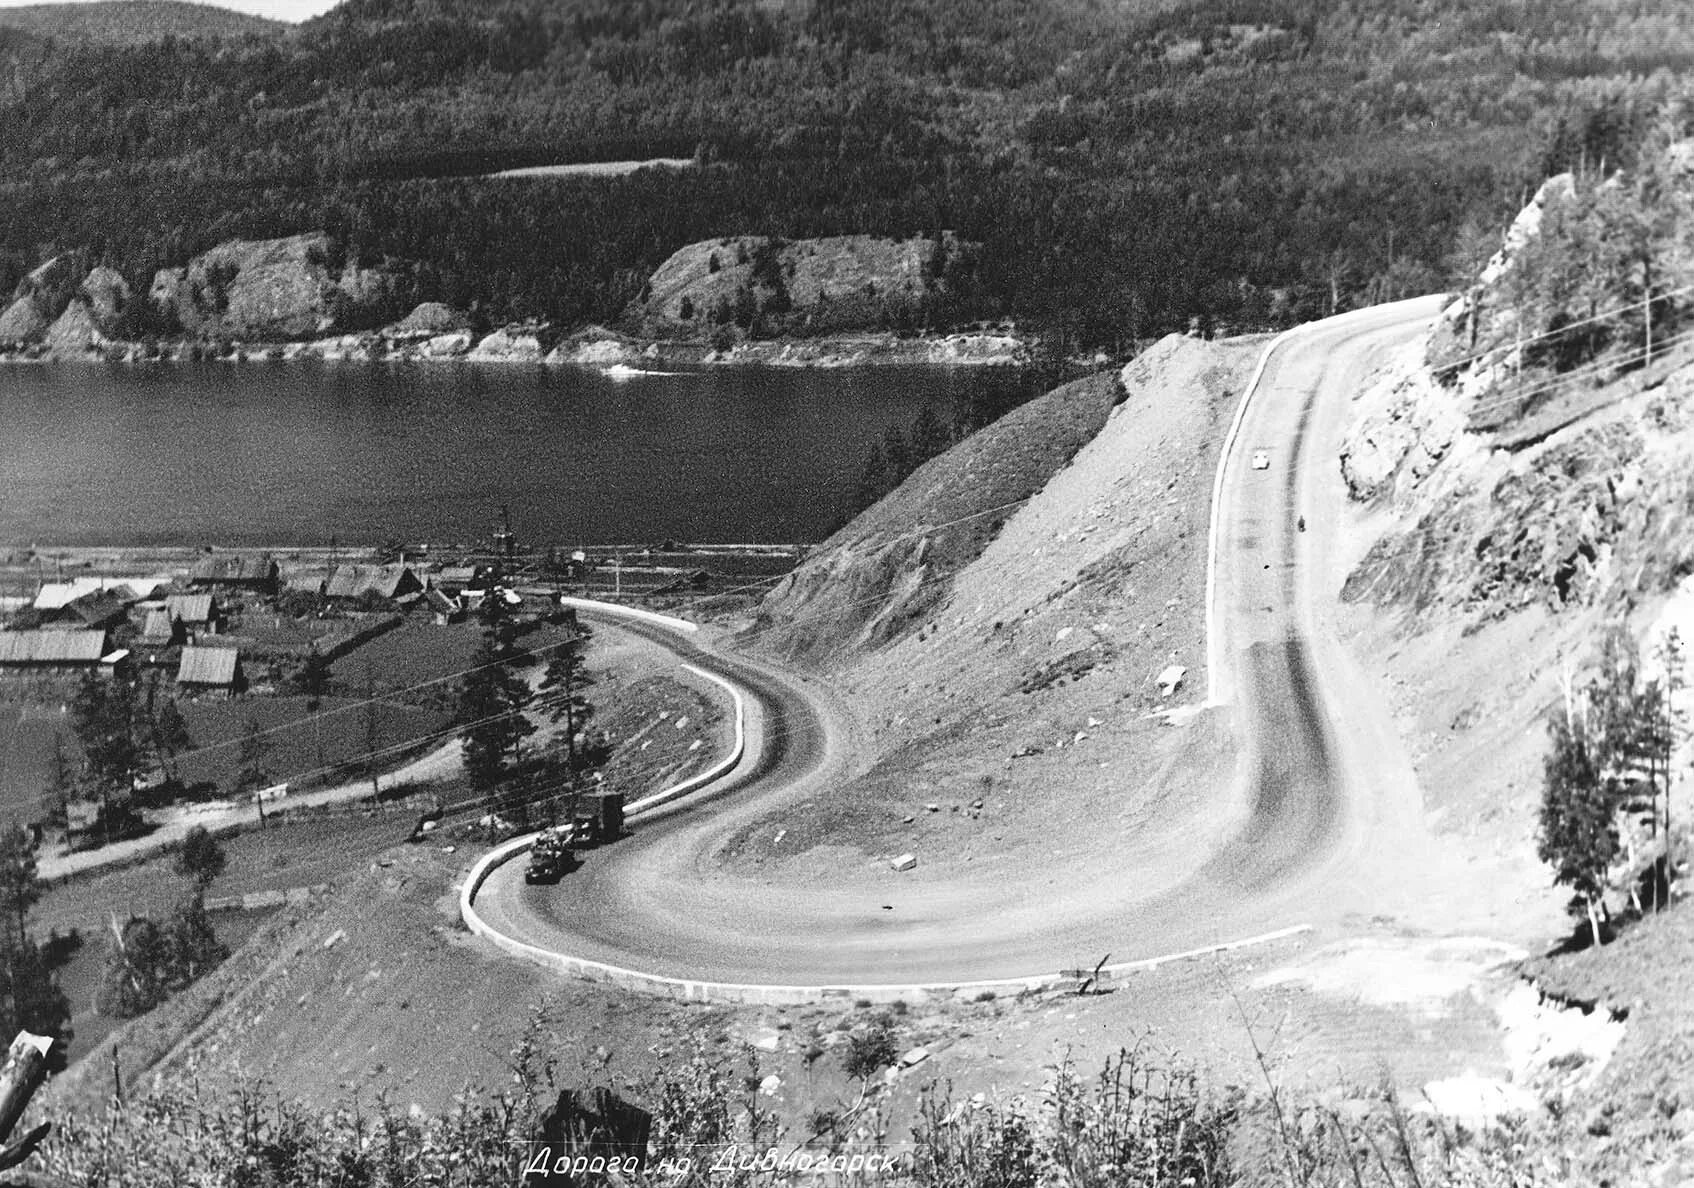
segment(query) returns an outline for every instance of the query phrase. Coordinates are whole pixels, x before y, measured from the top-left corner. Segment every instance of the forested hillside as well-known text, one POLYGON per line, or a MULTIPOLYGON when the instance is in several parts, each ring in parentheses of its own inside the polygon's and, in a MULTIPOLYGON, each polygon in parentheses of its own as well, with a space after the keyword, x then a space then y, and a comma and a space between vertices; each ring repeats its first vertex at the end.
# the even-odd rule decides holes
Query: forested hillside
POLYGON ((1485 257, 1531 181, 1578 158, 1613 159, 1694 60, 1690 13, 1676 0, 1187 0, 782 0, 353 0, 284 34, 108 46, 0 32, 0 291, 55 249, 88 248, 143 293, 153 273, 222 241, 326 230, 359 262, 390 256, 410 262, 397 302, 442 300, 491 322, 538 316, 565 324, 618 319, 658 264, 683 244, 719 236, 932 235, 943 227, 982 247, 971 275, 959 278, 951 311, 961 320, 1010 317, 1064 334, 1066 346, 1115 348, 1173 328, 1268 325, 1436 286, 1485 257), (485 179, 475 175, 520 165, 681 156, 700 166, 606 178, 485 179))

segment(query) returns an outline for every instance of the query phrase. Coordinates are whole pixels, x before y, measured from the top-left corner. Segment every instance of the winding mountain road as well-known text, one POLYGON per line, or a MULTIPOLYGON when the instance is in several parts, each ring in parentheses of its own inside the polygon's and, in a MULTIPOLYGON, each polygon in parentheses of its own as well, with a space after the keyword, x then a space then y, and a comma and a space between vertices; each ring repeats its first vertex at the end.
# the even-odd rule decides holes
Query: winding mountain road
POLYGON ((644 819, 632 837, 595 852, 557 887, 526 887, 521 860, 495 867, 474 892, 475 911, 492 931, 539 949, 667 978, 799 988, 935 986, 1033 978, 1110 953, 1120 963, 1224 944, 1300 923, 1333 921, 1414 901, 1435 874, 1412 769, 1385 708, 1330 631, 1329 617, 1341 580, 1335 545, 1345 497, 1334 459, 1349 400, 1387 350, 1423 333, 1441 301, 1426 298, 1330 318, 1281 336, 1268 349, 1221 464, 1209 625, 1221 663, 1206 713, 1223 715, 1239 743, 1236 779, 1195 799, 1221 843, 1175 878, 1149 883, 1160 839, 1128 839, 1114 869, 1037 871, 1018 884, 904 881, 881 867, 828 891, 726 870, 723 858, 739 828, 785 808, 797 808, 849 774, 849 717, 822 687, 744 656, 726 656, 655 627, 632 626, 748 692, 748 753, 725 779, 644 819), (1248 459, 1261 448, 1271 455, 1270 469, 1253 471, 1248 459))

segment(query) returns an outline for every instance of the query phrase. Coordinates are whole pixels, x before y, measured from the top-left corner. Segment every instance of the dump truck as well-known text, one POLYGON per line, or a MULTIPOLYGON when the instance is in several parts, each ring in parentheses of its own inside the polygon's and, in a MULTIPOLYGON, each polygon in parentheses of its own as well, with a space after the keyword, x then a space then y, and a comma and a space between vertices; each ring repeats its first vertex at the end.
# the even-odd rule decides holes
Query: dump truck
POLYGON ((573 814, 574 839, 579 846, 591 846, 608 843, 622 836, 624 820, 623 812, 624 798, 622 792, 596 791, 582 796, 573 814))

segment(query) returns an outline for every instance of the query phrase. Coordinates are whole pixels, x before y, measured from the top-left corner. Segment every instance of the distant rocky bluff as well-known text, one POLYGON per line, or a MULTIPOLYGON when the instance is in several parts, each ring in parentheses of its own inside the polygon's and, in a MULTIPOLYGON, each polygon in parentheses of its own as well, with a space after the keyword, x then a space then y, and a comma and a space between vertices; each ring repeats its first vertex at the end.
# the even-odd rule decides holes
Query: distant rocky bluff
POLYGON ((158 270, 138 310, 138 297, 120 274, 105 266, 90 267, 86 253, 71 251, 51 258, 23 278, 0 317, 0 347, 58 358, 109 357, 122 351, 125 339, 178 336, 193 340, 277 342, 313 338, 369 320, 392 297, 393 275, 385 269, 361 267, 351 260, 336 266, 334 245, 328 235, 314 233, 261 241, 229 241, 193 258, 186 266, 158 270))
POLYGON ((308 233, 278 239, 228 242, 155 275, 145 295, 135 293, 121 275, 76 251, 54 256, 23 278, 0 315, 0 354, 55 360, 122 360, 199 358, 462 359, 479 362, 575 363, 604 366, 652 360, 822 366, 883 362, 1015 363, 1027 360, 1027 346, 1008 331, 901 338, 885 330, 892 318, 918 316, 948 296, 950 277, 972 249, 950 237, 896 241, 857 236, 786 242, 752 237, 687 245, 660 266, 626 317, 635 336, 593 326, 569 331, 539 321, 476 330, 467 314, 428 301, 394 322, 396 297, 408 269, 403 261, 367 266, 343 257, 328 234, 308 233))

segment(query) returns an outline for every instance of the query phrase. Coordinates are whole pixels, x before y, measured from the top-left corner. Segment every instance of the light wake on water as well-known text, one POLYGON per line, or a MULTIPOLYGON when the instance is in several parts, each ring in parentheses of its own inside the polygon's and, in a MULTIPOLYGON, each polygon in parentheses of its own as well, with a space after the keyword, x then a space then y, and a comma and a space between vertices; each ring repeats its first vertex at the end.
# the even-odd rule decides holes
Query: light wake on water
POLYGON ((685 373, 640 369, 624 364, 616 364, 602 369, 601 373, 607 378, 617 381, 626 381, 637 377, 664 376, 677 376, 685 373))

